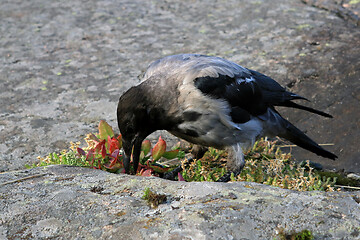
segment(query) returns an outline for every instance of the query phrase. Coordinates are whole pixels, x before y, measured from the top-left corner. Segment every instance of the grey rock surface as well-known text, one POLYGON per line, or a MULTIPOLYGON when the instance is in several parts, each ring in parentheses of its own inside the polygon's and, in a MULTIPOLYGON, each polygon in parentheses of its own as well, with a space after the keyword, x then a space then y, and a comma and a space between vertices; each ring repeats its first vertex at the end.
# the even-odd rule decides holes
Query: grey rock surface
POLYGON ((244 182, 226 183, 203 182, 199 183, 173 182, 153 177, 143 177, 113 174, 102 171, 83 168, 62 166, 51 166, 23 171, 17 171, 0 174, 0 239, 178 239, 273 239, 281 231, 286 233, 299 232, 306 229, 313 232, 315 239, 360 239, 360 192, 345 193, 299 192, 253 183, 244 182), (154 209, 149 207, 146 201, 141 198, 146 187, 159 194, 165 194, 168 200, 154 209))
POLYGON ((358 139, 359 135, 360 67, 360 33, 356 22, 331 10, 337 5, 346 10, 344 15, 358 14, 359 4, 353 1, 298 1, 294 0, 258 1, 233 0, 221 1, 124 1, 104 0, 85 2, 76 0, 68 1, 47 1, 43 0, 21 1, 0 1, 0 4, 0 166, 0 171, 19 169, 37 161, 36 157, 67 148, 69 142, 81 140, 85 134, 96 131, 96 126, 100 119, 105 119, 116 129, 116 106, 119 96, 131 86, 137 84, 139 76, 153 60, 172 54, 183 53, 200 53, 221 56, 268 75, 294 91, 312 100, 310 106, 319 108, 334 115, 334 119, 326 119, 300 111, 280 110, 301 129, 305 131, 319 143, 334 143, 325 147, 339 155, 339 161, 332 162, 297 148, 292 149, 297 160, 310 159, 329 167, 360 173, 358 139))

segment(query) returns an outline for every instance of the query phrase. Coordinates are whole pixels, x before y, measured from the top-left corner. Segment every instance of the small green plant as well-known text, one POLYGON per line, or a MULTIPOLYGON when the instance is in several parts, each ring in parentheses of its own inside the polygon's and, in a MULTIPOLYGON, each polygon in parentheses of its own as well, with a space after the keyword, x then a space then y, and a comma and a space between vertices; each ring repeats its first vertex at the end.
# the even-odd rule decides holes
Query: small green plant
POLYGON ((336 178, 332 178, 322 177, 310 166, 309 161, 303 168, 292 160, 291 154, 286 154, 281 152, 280 148, 276 145, 276 141, 268 141, 266 138, 256 142, 253 148, 246 153, 246 164, 241 174, 236 179, 240 181, 251 181, 276 186, 283 188, 301 191, 310 191, 314 190, 327 191, 334 191, 334 185, 336 182, 336 178))
MULTIPOLYGON (((115 173, 119 173, 124 172, 123 161, 122 140, 121 135, 116 137, 111 126, 106 121, 101 120, 98 127, 99 131, 98 134, 88 134, 85 140, 87 146, 83 148, 79 148, 80 142, 75 143, 71 142, 70 150, 63 150, 60 154, 54 153, 50 153, 47 157, 43 158, 39 157, 40 162, 36 166, 42 166, 54 164, 61 164, 88 167, 104 170, 115 173)), ((160 158, 173 159, 183 155, 183 153, 177 149, 166 151, 166 143, 160 136, 158 141, 152 149, 151 144, 149 140, 145 140, 142 144, 139 167, 137 170, 138 175, 147 176, 157 176, 160 174, 170 170, 170 168, 157 163, 160 158)), ((30 167, 36 167, 34 166, 27 166, 30 167)))
POLYGON ((142 197, 142 199, 147 201, 148 205, 152 208, 157 208, 159 204, 160 204, 166 201, 166 195, 160 194, 155 193, 153 192, 148 188, 146 188, 142 197))
POLYGON ((39 161, 39 163, 31 165, 25 165, 26 168, 30 168, 42 166, 53 165, 57 165, 59 164, 76 166, 85 167, 90 167, 90 163, 85 159, 87 158, 79 156, 77 152, 76 153, 76 149, 80 143, 81 142, 73 143, 75 142, 70 142, 70 150, 63 150, 59 153, 51 153, 47 155, 49 156, 43 157, 38 157, 39 161))
POLYGON ((282 228, 279 232, 278 236, 273 240, 313 240, 314 238, 313 234, 312 233, 310 230, 303 230, 300 232, 295 232, 288 234, 284 233, 284 231, 282 228))
POLYGON ((198 159, 185 166, 185 161, 182 162, 182 166, 183 170, 182 177, 187 181, 215 181, 219 178, 226 173, 226 164, 225 166, 227 154, 224 150, 218 150, 214 148, 210 148, 204 155, 201 159, 198 159))

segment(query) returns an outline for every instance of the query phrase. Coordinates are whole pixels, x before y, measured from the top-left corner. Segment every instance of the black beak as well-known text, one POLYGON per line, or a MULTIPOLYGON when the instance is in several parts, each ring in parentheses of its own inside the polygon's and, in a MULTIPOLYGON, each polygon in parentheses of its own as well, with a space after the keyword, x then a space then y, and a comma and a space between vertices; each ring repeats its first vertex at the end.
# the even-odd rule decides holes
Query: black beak
POLYGON ((130 156, 129 156, 125 154, 123 159, 124 169, 125 167, 125 172, 126 174, 130 174, 130 156))
MULTIPOLYGON (((142 140, 136 139, 133 141, 133 145, 131 146, 132 152, 129 148, 129 152, 125 150, 124 158, 123 157, 123 162, 125 170, 125 173, 130 174, 131 174, 131 162, 130 164, 131 159, 131 155, 132 155, 133 163, 133 168, 134 174, 136 174, 138 167, 140 159, 141 146, 142 140)), ((125 145, 124 148, 125 149, 125 145)))

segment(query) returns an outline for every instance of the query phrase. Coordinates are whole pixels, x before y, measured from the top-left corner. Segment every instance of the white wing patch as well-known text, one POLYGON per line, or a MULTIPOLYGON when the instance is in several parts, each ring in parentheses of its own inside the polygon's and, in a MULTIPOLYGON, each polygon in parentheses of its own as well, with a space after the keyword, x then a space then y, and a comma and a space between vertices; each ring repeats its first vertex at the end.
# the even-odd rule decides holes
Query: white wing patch
MULTIPOLYGON (((256 82, 254 78, 252 77, 248 78, 240 78, 236 79, 236 83, 239 85, 243 83, 249 84, 251 86, 253 94, 254 92, 255 94, 255 89, 253 83, 255 83, 256 82)), ((240 91, 238 88, 237 91, 240 91)))
POLYGON ((243 82, 248 83, 255 82, 255 79, 252 77, 248 78, 243 79, 245 78, 240 78, 236 79, 236 83, 238 84, 245 83, 243 82))

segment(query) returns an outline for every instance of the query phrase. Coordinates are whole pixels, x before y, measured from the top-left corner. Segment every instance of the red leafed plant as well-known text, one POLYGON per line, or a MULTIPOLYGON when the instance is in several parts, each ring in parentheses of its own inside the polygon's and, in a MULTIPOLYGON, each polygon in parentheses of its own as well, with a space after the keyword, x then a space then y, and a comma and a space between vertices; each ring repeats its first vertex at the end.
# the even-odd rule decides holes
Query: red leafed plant
MULTIPOLYGON (((123 160, 122 139, 121 134, 116 137, 111 126, 105 121, 101 120, 98 127, 99 133, 95 135, 93 134, 89 134, 87 140, 89 147, 83 149, 77 146, 77 151, 80 156, 85 156, 91 167, 98 169, 106 170, 110 172, 124 172, 123 160)), ((160 136, 158 141, 152 149, 151 144, 149 140, 143 141, 141 150, 139 167, 137 170, 137 175, 148 176, 156 176, 170 170, 170 167, 164 167, 156 162, 162 157, 169 159, 177 158, 179 150, 166 151, 166 143, 160 136)))

